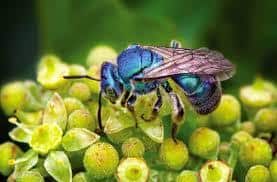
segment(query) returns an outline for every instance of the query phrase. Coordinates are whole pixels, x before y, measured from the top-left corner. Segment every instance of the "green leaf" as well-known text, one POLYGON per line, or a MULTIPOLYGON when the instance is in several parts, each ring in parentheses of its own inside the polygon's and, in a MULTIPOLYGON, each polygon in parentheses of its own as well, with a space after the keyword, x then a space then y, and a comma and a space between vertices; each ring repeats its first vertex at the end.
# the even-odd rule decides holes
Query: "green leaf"
POLYGON ((70 163, 68 158, 64 152, 60 151, 52 151, 47 157, 44 163, 44 166, 46 170, 56 181, 61 182, 71 182, 72 180, 72 172, 70 163))
POLYGON ((68 151, 72 152, 73 151, 77 151, 85 148, 89 146, 99 140, 100 136, 84 128, 73 128, 66 133, 62 140, 62 145, 65 150, 68 151))

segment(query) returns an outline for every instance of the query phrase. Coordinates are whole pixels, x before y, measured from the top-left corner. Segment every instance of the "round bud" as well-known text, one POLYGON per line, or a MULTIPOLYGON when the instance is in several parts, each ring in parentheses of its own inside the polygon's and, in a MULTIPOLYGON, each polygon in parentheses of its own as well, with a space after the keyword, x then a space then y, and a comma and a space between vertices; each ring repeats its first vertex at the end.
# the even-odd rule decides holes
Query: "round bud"
POLYGON ((254 122, 256 127, 258 131, 263 132, 277 132, 277 109, 275 108, 264 108, 260 110, 259 110, 256 115, 254 119, 254 122))
POLYGON ((66 81, 63 77, 64 75, 68 75, 69 71, 68 67, 66 64, 62 63, 60 59, 57 57, 53 55, 47 55, 43 57, 42 57, 39 64, 38 69, 37 76, 37 80, 44 88, 49 89, 56 89, 63 86, 66 82, 66 81))
POLYGON ((244 131, 248 133, 253 136, 255 135, 256 131, 256 127, 254 123, 250 121, 245 121, 247 122, 242 122, 240 128, 240 130, 244 131))
POLYGON ((71 64, 73 65, 69 65, 69 75, 86 75, 87 73, 86 69, 81 65, 75 64, 71 64))
POLYGON ((71 113, 68 118, 67 130, 74 128, 85 128, 89 130, 94 131, 96 128, 96 124, 91 114, 88 110, 84 109, 78 109, 80 110, 76 110, 71 113))
POLYGON ((241 108, 240 104, 236 98, 234 96, 230 95, 223 95, 220 101, 219 105, 215 111, 211 113, 211 124, 217 127, 222 127, 229 126, 235 123, 240 120, 241 112, 241 108))
POLYGON ((72 113, 74 111, 80 109, 84 109, 85 107, 81 101, 73 97, 67 97, 69 98, 65 98, 64 101, 64 102, 67 112, 68 115, 72 113))
POLYGON ((269 167, 271 178, 272 176, 272 182, 277 182, 277 159, 273 160, 272 160, 269 167))
POLYGON ((128 139, 122 144, 122 145, 121 149, 124 157, 142 157, 144 154, 145 150, 144 145, 140 139, 133 137, 128 139))
POLYGON ((108 61, 113 60, 117 57, 117 53, 116 52, 112 47, 104 45, 99 45, 101 46, 97 46, 91 49, 88 56, 86 61, 88 66, 96 65, 100 66, 104 61, 108 61))
POLYGON ((246 107, 247 111, 248 109, 251 115, 251 111, 252 109, 254 113, 257 109, 262 108, 268 106, 272 103, 272 94, 264 89, 256 88, 253 86, 245 86, 240 89, 240 98, 242 102, 246 107))
POLYGON ((20 176, 16 178, 16 182, 44 182, 44 179, 39 172, 35 171, 27 171, 23 173, 22 172, 22 176, 21 174, 20 176))
POLYGON ((53 123, 45 123, 45 124, 38 126, 33 132, 31 136, 31 139, 29 143, 33 150, 42 154, 47 154, 49 151, 58 147, 62 140, 62 134, 63 134, 62 130, 57 124, 53 123))
POLYGON ((10 159, 11 160, 14 160, 19 157, 23 154, 22 150, 16 145, 10 142, 6 142, 0 145, 0 173, 5 176, 8 176, 12 171, 14 167, 14 166, 9 164, 10 159))
POLYGON ((91 93, 90 89, 88 85, 82 82, 74 82, 69 89, 69 95, 78 99, 82 101, 86 101, 90 99, 91 97, 91 93))
POLYGON ((199 181, 198 177, 198 173, 194 171, 185 170, 183 171, 177 176, 176 181, 177 182, 197 182, 199 181))
POLYGON ((224 163, 220 161, 209 161, 202 166, 200 170, 200 181, 207 182, 223 182, 231 181, 231 175, 232 171, 230 167, 224 163))
POLYGON ((30 91, 26 88, 22 82, 12 82, 3 86, 1 90, 0 96, 1 104, 2 108, 6 115, 12 115, 18 109, 29 111, 33 111, 37 110, 41 108, 41 104, 32 96, 30 91))
POLYGON ((270 174, 268 169, 262 165, 257 165, 253 166, 248 170, 245 178, 245 182, 271 182, 271 179, 270 174))
POLYGON ((84 166, 87 171, 89 175, 97 179, 101 179, 112 176, 116 170, 117 167, 119 162, 119 157, 117 152, 113 146, 107 143, 99 142, 89 147, 85 153, 83 163, 84 161, 84 166))
POLYGON ((175 142, 172 138, 168 138, 164 140, 164 141, 161 145, 159 153, 161 161, 170 169, 179 170, 184 167, 187 162, 188 162, 189 156, 188 150, 186 146, 182 141, 178 140, 175 142))
POLYGON ((244 131, 237 131, 239 132, 234 133, 231 138, 231 142, 237 145, 238 146, 240 146, 244 144, 253 138, 252 137, 252 136, 246 132, 244 131))
POLYGON ((192 134, 189 139, 189 149, 191 152, 193 154, 202 158, 207 159, 213 159, 217 155, 220 142, 220 138, 217 132, 208 128, 203 127, 195 130, 192 134))
POLYGON ((117 169, 117 173, 116 173, 118 180, 118 181, 131 182, 135 181, 138 182, 146 182, 149 176, 149 169, 146 163, 143 159, 139 158, 126 158, 121 161, 117 169))
POLYGON ((239 159, 243 166, 248 167, 255 165, 259 165, 257 164, 268 166, 270 162, 272 159, 272 150, 269 144, 265 141, 261 139, 256 138, 250 140, 240 147, 239 154, 239 159))

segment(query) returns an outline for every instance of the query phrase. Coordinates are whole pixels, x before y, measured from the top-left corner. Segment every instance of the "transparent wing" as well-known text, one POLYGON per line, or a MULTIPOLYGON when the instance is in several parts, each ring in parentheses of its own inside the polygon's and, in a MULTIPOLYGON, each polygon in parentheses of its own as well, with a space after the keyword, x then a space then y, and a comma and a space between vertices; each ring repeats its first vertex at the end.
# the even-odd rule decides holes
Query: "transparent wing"
POLYGON ((214 51, 207 48, 191 49, 162 47, 144 46, 144 48, 148 49, 160 55, 164 58, 164 63, 158 67, 144 71, 144 75, 142 80, 149 80, 163 78, 179 74, 188 73, 200 75, 211 75, 217 78, 215 80, 221 81, 226 80, 233 76, 235 72, 235 68, 233 64, 228 61, 220 52, 214 51))

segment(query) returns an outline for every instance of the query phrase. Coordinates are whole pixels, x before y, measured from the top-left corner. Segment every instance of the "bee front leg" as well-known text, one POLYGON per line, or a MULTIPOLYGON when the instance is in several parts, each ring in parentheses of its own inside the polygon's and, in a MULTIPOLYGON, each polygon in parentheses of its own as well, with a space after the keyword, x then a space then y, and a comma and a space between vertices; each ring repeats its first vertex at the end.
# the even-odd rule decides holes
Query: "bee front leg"
POLYGON ((143 113, 141 116, 141 118, 146 121, 151 121, 157 118, 159 112, 163 102, 162 101, 162 97, 160 91, 159 87, 158 89, 157 87, 156 93, 158 98, 154 105, 153 109, 152 110, 151 116, 148 118, 147 119, 143 113))
POLYGON ((129 97, 131 92, 129 91, 125 91, 125 92, 122 98, 121 102, 121 106, 125 107, 127 101, 129 97))
POLYGON ((166 92, 167 92, 170 97, 171 101, 173 105, 173 109, 172 118, 173 123, 171 133, 171 135, 174 141, 177 142, 176 139, 176 135, 178 130, 178 126, 179 126, 183 118, 184 112, 184 107, 179 97, 176 93, 174 93, 171 87, 168 82, 169 81, 167 81, 163 83, 162 86, 166 92))
POLYGON ((135 93, 131 93, 133 94, 128 98, 127 102, 126 106, 127 104, 127 109, 131 112, 134 118, 136 123, 136 128, 137 126, 137 121, 134 108, 134 105, 137 99, 137 95, 135 93))

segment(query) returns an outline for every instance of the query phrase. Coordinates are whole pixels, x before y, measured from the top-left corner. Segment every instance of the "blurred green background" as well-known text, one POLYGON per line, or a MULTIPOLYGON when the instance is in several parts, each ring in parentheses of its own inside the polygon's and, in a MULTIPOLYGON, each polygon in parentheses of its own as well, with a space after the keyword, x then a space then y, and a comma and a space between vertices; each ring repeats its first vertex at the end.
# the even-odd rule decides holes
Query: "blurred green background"
MULTIPOLYGON (((194 0, 138 0, 83 0, 79 1, 73 0, 26 0, 22 1, 11 0, 1 2, 1 42, 0 54, 1 84, 16 79, 35 79, 37 62, 40 56, 46 53, 55 53, 67 62, 84 64, 89 50, 94 46, 101 44, 110 45, 119 52, 129 44, 135 43, 157 45, 168 45, 171 39, 177 39, 181 41, 184 47, 198 48, 203 47, 219 50, 237 66, 237 75, 223 84, 223 90, 228 93, 237 94, 239 86, 252 82, 256 75, 260 75, 276 83, 277 31, 276 13, 277 1, 227 0, 208 0, 204 1, 194 0)), ((0 131, 1 129, 0 142, 7 138, 8 125, 5 117, 1 114, 0 131)))

